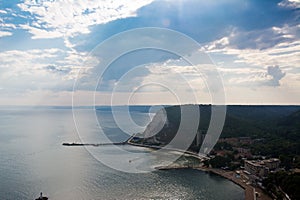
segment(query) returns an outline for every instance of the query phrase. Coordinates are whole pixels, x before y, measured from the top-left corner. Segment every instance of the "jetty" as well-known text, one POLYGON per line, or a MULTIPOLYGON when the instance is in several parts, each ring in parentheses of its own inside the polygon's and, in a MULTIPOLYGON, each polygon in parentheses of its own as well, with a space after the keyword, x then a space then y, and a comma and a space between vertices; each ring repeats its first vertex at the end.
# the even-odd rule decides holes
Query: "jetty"
POLYGON ((119 142, 105 143, 64 143, 61 145, 66 146, 92 146, 96 147, 100 146, 115 145, 123 145, 127 144, 127 141, 123 142, 119 142))

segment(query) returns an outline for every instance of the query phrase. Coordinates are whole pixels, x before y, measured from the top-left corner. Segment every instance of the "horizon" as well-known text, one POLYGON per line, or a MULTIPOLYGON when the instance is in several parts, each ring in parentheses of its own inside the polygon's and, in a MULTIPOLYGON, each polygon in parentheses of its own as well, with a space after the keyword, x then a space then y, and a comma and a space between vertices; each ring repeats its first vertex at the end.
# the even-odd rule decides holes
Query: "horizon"
POLYGON ((121 105, 84 105, 80 106, 64 105, 0 105, 0 108, 20 107, 29 108, 27 107, 36 108, 49 107, 58 108, 62 107, 63 108, 87 108, 106 107, 134 107, 134 106, 138 107, 142 107, 161 106, 183 106, 190 105, 209 106, 287 106, 296 107, 300 106, 299 104, 161 104, 137 104, 125 105, 119 104, 121 105))

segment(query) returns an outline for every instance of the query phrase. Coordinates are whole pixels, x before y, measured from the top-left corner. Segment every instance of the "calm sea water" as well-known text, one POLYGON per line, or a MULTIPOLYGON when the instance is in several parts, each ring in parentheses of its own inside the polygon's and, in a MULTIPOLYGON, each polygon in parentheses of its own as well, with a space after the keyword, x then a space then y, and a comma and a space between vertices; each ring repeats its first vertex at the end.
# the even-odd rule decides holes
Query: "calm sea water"
MULTIPOLYGON (((78 135, 73 121, 72 110, 68 109, 24 109, 20 110, 2 109, 0 113, 0 200, 10 199, 31 200, 36 198, 41 191, 51 199, 73 199, 158 199, 212 199, 233 200, 244 199, 244 191, 238 186, 229 181, 218 176, 195 170, 182 170, 156 171, 148 173, 126 173, 109 168, 97 160, 84 147, 67 147, 60 145, 64 142, 103 142, 99 127, 102 127, 102 131, 113 141, 122 141, 129 136, 118 128, 111 113, 107 111, 97 111, 95 115, 84 109, 78 111, 76 116, 80 123, 78 127, 80 138, 78 135)), ((132 132, 141 131, 151 118, 148 114, 136 112, 130 113, 136 124, 141 126, 135 130, 130 130, 130 123, 120 124, 132 132)), ((107 147, 96 147, 100 154, 104 156, 108 153, 113 159, 114 151, 107 147)), ((133 151, 144 151, 138 147, 121 147, 133 151)), ((120 110, 118 115, 121 120, 123 115, 120 110)))

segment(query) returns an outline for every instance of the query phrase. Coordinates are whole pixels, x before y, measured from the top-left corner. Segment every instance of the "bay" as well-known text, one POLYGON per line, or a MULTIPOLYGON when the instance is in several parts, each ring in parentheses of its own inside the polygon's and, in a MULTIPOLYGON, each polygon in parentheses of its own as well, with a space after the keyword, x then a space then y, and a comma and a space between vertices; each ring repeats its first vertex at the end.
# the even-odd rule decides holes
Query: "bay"
MULTIPOLYGON (((129 113, 135 126, 126 121, 127 114, 117 110, 118 120, 125 123, 117 125, 114 117, 110 111, 93 111, 86 109, 80 109, 76 111, 76 123, 71 109, 54 109, 50 108, 34 109, 0 109, 0 199, 35 199, 41 191, 51 199, 135 199, 212 199, 233 200, 244 199, 244 191, 237 185, 221 177, 196 170, 189 169, 181 170, 155 171, 148 173, 128 173, 112 169, 101 162, 85 147, 68 147, 62 146, 62 142, 85 142, 100 143, 109 140, 115 142, 122 141, 129 137, 129 134, 143 130, 154 115, 136 111, 129 113)), ((112 147, 96 147, 100 154, 104 156, 108 153, 112 158, 116 156, 112 147)), ((138 152, 148 151, 137 147, 125 146, 126 150, 138 152)))

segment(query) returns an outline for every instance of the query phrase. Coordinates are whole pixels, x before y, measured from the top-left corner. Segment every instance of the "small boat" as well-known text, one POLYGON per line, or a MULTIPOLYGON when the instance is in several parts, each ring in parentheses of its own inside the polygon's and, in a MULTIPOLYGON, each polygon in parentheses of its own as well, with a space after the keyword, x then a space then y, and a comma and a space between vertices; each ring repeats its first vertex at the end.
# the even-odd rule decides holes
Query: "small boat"
POLYGON ((36 200, 48 200, 48 197, 43 197, 42 191, 40 194, 40 197, 35 199, 36 200))

